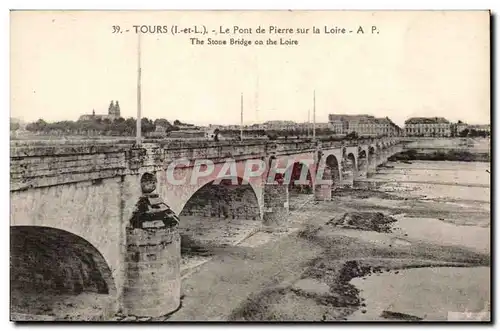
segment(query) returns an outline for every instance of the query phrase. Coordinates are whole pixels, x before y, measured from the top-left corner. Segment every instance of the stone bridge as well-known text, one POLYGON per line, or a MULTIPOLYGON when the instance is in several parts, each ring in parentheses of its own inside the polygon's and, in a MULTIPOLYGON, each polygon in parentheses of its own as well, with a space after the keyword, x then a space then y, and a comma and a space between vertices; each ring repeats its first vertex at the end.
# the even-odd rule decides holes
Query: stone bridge
MULTIPOLYGON (((111 315, 123 305, 124 291, 132 281, 126 270, 128 249, 126 234, 138 201, 145 194, 140 181, 146 173, 156 178, 155 193, 179 216, 181 223, 183 215, 190 215, 261 219, 265 226, 282 225, 289 210, 289 194, 295 190, 307 190, 318 200, 329 200, 335 187, 353 186, 356 181, 368 177, 392 155, 400 151, 397 138, 383 138, 378 140, 330 141, 290 140, 286 141, 198 142, 145 142, 139 147, 127 142, 85 144, 19 145, 11 147, 10 197, 11 201, 11 278, 22 287, 43 287, 68 290, 76 293, 88 290, 107 294, 113 298, 109 310, 111 315)), ((151 308, 145 307, 144 315, 164 314, 166 309, 155 311, 154 301, 151 308)), ((152 292, 144 290, 137 295, 148 296, 152 292)))

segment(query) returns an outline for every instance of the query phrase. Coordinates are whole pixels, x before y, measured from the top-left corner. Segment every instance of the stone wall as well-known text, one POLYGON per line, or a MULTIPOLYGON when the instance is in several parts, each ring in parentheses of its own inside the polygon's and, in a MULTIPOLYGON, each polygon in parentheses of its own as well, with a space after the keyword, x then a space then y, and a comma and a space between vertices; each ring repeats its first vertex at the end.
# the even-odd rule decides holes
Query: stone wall
POLYGON ((111 178, 122 175, 127 167, 125 150, 123 147, 107 146, 61 146, 57 147, 20 147, 11 149, 11 159, 10 173, 11 191, 18 191, 33 188, 46 187, 70 183, 74 183, 93 180, 98 181, 107 178, 111 178))

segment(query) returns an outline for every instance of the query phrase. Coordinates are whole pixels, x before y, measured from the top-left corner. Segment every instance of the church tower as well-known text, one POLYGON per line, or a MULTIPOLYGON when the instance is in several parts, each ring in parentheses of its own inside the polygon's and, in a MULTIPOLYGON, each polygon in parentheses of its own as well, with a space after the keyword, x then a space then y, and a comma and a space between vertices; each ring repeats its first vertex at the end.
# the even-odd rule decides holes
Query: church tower
POLYGON ((114 111, 115 111, 114 114, 116 117, 116 118, 120 118, 121 117, 120 112, 120 107, 118 101, 115 102, 114 111))
POLYGON ((115 111, 115 107, 112 99, 108 108, 108 116, 112 117, 114 115, 115 111))

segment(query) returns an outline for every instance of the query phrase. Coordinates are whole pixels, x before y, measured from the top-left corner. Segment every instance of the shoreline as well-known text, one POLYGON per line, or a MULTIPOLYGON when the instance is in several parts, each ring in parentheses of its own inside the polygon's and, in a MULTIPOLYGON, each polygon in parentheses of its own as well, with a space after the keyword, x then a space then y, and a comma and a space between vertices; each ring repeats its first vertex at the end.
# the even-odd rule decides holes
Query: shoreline
POLYGON ((475 151, 467 149, 451 148, 447 149, 439 148, 405 148, 402 152, 395 154, 387 159, 392 162, 398 161, 402 162, 421 161, 450 161, 473 162, 491 162, 491 151, 486 152, 482 151, 475 151))

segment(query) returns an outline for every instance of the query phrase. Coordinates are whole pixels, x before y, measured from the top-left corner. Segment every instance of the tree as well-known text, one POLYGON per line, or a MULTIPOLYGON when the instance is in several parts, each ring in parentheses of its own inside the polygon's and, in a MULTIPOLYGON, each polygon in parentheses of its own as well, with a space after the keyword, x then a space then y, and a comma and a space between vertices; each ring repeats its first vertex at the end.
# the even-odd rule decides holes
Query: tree
POLYGON ((155 129, 154 125, 152 121, 146 117, 145 117, 141 119, 141 132, 144 134, 154 131, 155 129))
POLYGON ((354 140, 358 139, 358 134, 354 131, 352 131, 352 132, 346 135, 346 139, 350 140, 354 140))
POLYGON ((162 118, 154 120, 154 125, 156 129, 157 126, 161 126, 168 130, 172 125, 171 124, 168 120, 162 118))
POLYGON ((465 129, 460 132, 459 131, 459 135, 458 133, 459 137, 467 137, 469 134, 469 129, 465 128, 467 129, 465 129))
POLYGON ((42 132, 47 130, 47 123, 42 119, 40 119, 35 122, 31 123, 29 123, 26 127, 27 130, 33 132, 42 132))
POLYGON ((214 132, 214 141, 217 142, 219 141, 219 133, 220 133, 219 129, 215 129, 214 132))
POLYGON ((12 122, 11 120, 10 125, 10 129, 11 131, 15 131, 19 129, 20 127, 19 123, 15 122, 12 122))
POLYGON ((135 133, 136 129, 136 121, 134 118, 130 117, 125 120, 125 126, 128 134, 129 133, 131 135, 135 133))

